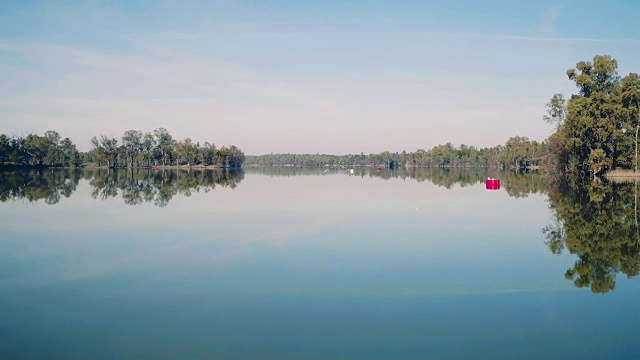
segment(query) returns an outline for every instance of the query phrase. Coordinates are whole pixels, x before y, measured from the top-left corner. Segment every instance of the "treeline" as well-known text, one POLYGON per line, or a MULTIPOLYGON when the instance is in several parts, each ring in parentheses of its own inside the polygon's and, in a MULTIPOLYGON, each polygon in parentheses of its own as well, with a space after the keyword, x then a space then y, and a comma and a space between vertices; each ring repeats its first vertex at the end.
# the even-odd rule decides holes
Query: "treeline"
POLYGON ((631 73, 622 78, 618 74, 618 61, 607 55, 598 55, 593 58, 593 62, 587 61, 578 62, 575 68, 567 70, 567 77, 575 83, 579 93, 572 95, 567 101, 562 94, 555 94, 547 105, 548 111, 545 120, 556 125, 556 130, 548 140, 553 165, 564 173, 575 173, 593 176, 603 173, 611 169, 638 169, 638 132, 640 128, 640 76, 636 73, 631 73))
POLYGON ((26 166, 43 167, 76 167, 88 163, 111 168, 136 167, 146 167, 162 165, 212 166, 230 168, 238 168, 242 166, 245 156, 241 149, 234 145, 218 148, 212 143, 206 142, 202 145, 187 138, 178 142, 165 128, 160 128, 150 133, 143 133, 138 130, 127 130, 120 139, 104 136, 91 138, 92 149, 85 153, 78 152, 76 145, 67 137, 63 139, 57 131, 46 131, 43 136, 32 134, 25 136, 10 136, 0 133, 0 166, 13 166, 22 167, 26 166))
POLYGON ((420 149, 409 154, 406 160, 407 166, 428 167, 485 167, 505 169, 510 168, 518 169, 543 166, 548 153, 548 147, 546 142, 539 142, 526 137, 516 136, 508 139, 505 144, 486 148, 477 148, 473 146, 461 145, 456 147, 450 143, 443 145, 438 145, 429 150, 420 149))
POLYGON ((0 134, 0 166, 32 166, 36 167, 49 166, 63 167, 78 166, 82 163, 82 157, 75 145, 68 137, 63 139, 57 131, 46 131, 43 136, 32 134, 24 136, 9 136, 5 134, 0 134))
POLYGON ((128 167, 145 167, 163 165, 189 165, 216 166, 230 168, 237 168, 241 167, 245 159, 244 153, 234 145, 218 148, 212 143, 206 142, 202 145, 195 143, 189 138, 179 141, 174 139, 172 135, 164 128, 159 128, 150 133, 143 133, 138 130, 129 130, 124 133, 119 144, 118 139, 105 136, 91 138, 92 149, 88 152, 86 160, 95 163, 100 166, 106 166, 111 168, 128 167))
POLYGON ((367 166, 391 168, 404 167, 437 167, 441 168, 454 167, 460 168, 469 167, 476 168, 480 167, 503 168, 530 168, 544 165, 548 157, 549 151, 548 143, 531 140, 526 137, 516 136, 509 139, 505 144, 487 148, 478 148, 474 146, 462 145, 456 147, 452 144, 438 145, 428 150, 419 149, 414 152, 392 152, 386 151, 379 153, 352 155, 298 154, 271 154, 252 156, 246 156, 246 166, 301 166, 305 167, 322 166, 367 166))

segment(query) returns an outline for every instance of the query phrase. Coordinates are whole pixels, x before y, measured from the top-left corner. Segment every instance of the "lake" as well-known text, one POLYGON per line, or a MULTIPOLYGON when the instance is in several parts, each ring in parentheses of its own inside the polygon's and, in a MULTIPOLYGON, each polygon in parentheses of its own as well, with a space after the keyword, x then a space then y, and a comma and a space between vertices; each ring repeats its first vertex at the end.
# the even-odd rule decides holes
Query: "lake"
POLYGON ((0 172, 0 358, 5 359, 423 359, 515 358, 562 359, 640 358, 640 306, 640 240, 637 209, 637 187, 632 184, 552 182, 544 174, 426 169, 396 170, 348 169, 250 168, 243 171, 109 170, 47 170, 32 172, 0 172), (486 190, 484 182, 488 175, 502 180, 500 190, 486 190))

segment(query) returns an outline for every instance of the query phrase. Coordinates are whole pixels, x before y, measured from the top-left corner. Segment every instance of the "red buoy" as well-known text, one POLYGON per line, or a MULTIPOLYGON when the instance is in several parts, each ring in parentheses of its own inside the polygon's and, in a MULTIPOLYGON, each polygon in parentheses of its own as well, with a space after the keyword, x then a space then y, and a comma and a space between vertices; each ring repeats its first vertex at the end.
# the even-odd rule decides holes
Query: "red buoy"
POLYGON ((377 171, 381 171, 381 168, 379 167, 377 167, 377 171))
POLYGON ((488 178, 486 181, 486 189, 489 190, 499 190, 500 188, 500 180, 498 179, 488 178))
POLYGON ((160 169, 157 167, 156 166, 155 171, 158 171, 160 169))

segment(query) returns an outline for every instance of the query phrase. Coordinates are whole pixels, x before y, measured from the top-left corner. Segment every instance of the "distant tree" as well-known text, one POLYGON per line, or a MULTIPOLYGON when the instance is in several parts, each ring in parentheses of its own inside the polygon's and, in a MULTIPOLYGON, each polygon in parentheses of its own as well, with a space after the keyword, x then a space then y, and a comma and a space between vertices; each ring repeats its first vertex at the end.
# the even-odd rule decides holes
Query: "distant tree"
POLYGON ((90 141, 92 148, 90 152, 93 158, 98 163, 99 167, 103 162, 108 164, 107 162, 107 158, 106 153, 104 147, 100 144, 100 140, 96 137, 94 136, 90 141))
POLYGON ((49 154, 50 148, 53 145, 50 139, 46 137, 42 137, 34 134, 28 134, 24 139, 22 143, 23 148, 26 155, 26 159, 30 165, 40 166, 46 164, 47 156, 49 154))
POLYGON ((47 131, 44 133, 44 137, 52 144, 56 146, 59 145, 60 141, 61 141, 61 137, 59 133, 55 131, 49 130, 51 131, 47 131))
POLYGON ((154 153, 156 146, 156 138, 150 133, 145 133, 144 138, 143 136, 141 147, 143 156, 143 160, 147 166, 151 166, 151 163, 154 158, 154 153))
POLYGON ((11 142, 9 137, 8 137, 4 134, 0 134, 0 165, 4 164, 4 163, 8 162, 9 155, 11 151, 11 142))
POLYGON ((118 167, 118 155, 120 154, 120 150, 117 143, 119 142, 114 138, 110 138, 106 136, 102 135, 99 142, 100 149, 104 155, 108 167, 118 167))
POLYGON ((157 149, 161 161, 163 166, 171 159, 172 155, 172 151, 174 148, 174 142, 173 138, 168 131, 164 128, 159 128, 154 131, 154 135, 157 149))
POLYGON ((205 142, 203 146, 198 149, 198 155, 199 161, 200 161, 205 165, 210 165, 215 164, 215 162, 216 154, 217 150, 214 144, 211 144, 207 142, 205 142))
POLYGON ((238 148, 234 145, 231 145, 228 150, 227 166, 231 168, 237 168, 241 166, 243 164, 245 157, 244 153, 238 148))
POLYGON ((554 125, 556 129, 563 125, 565 119, 567 115, 567 110, 566 101, 563 94, 554 94, 550 100, 546 105, 547 109, 547 114, 542 117, 547 122, 554 125))
POLYGON ((182 141, 177 143, 177 149, 176 153, 179 159, 186 163, 187 165, 191 166, 195 161, 198 154, 198 147, 192 142, 190 138, 187 138, 182 141))
POLYGON ((63 166, 77 166, 79 159, 79 155, 76 147, 68 137, 63 139, 60 143, 60 149, 63 166))
POLYGON ((139 153, 142 149, 142 140, 143 136, 141 131, 135 130, 127 130, 122 137, 122 144, 126 158, 127 158, 130 167, 134 167, 134 161, 137 157, 139 153))

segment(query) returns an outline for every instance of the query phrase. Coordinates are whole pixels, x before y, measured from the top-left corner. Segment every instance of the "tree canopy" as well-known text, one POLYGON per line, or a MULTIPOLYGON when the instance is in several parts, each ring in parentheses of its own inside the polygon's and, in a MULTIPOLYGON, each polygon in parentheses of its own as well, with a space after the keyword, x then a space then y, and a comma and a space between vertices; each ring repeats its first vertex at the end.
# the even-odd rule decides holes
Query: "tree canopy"
POLYGON ((546 142, 540 142, 524 137, 517 136, 509 138, 505 144, 486 148, 480 148, 463 144, 455 147, 452 143, 435 146, 429 150, 419 149, 413 152, 393 152, 385 151, 380 153, 339 155, 315 154, 294 154, 288 153, 247 156, 245 164, 256 166, 376 166, 388 168, 411 167, 446 168, 450 167, 461 168, 480 168, 484 167, 499 168, 523 168, 541 166, 547 161, 548 153, 548 146, 546 142))
POLYGON ((0 134, 0 166, 66 167, 80 166, 84 163, 94 163, 99 166, 112 167, 145 167, 161 165, 196 165, 240 168, 244 162, 245 156, 241 149, 234 145, 218 148, 212 143, 206 142, 202 145, 187 138, 181 141, 174 140, 173 136, 164 128, 160 128, 150 133, 143 133, 139 130, 126 130, 120 139, 103 135, 91 137, 91 151, 84 153, 80 153, 73 142, 68 138, 63 139, 56 131, 48 131, 41 135, 31 134, 24 136, 9 136, 5 134, 0 134))
POLYGON ((0 165, 7 164, 18 166, 54 166, 63 167, 76 166, 80 165, 82 161, 81 156, 73 142, 68 138, 62 139, 59 133, 52 131, 47 131, 42 136, 34 134, 30 134, 26 136, 15 136, 11 137, 4 134, 0 134, 0 165))
POLYGON ((129 130, 124 133, 121 139, 121 145, 118 145, 118 139, 104 136, 91 138, 92 148, 85 156, 85 160, 109 167, 145 167, 163 165, 184 165, 191 166, 196 165, 238 168, 244 164, 245 156, 241 149, 234 145, 218 148, 212 143, 206 142, 202 145, 187 138, 180 141, 174 139, 172 135, 164 128, 159 128, 150 133, 143 133, 138 130, 129 130))
POLYGON ((597 55, 590 61, 579 61, 574 68, 567 70, 568 79, 573 81, 578 91, 565 101, 563 94, 555 94, 547 105, 547 114, 543 119, 556 125, 556 131, 549 139, 549 148, 553 158, 552 163, 563 172, 575 172, 585 175, 598 175, 615 168, 631 169, 636 167, 637 134, 640 123, 640 80, 638 74, 631 73, 621 78, 618 72, 618 61, 607 55, 597 55))

